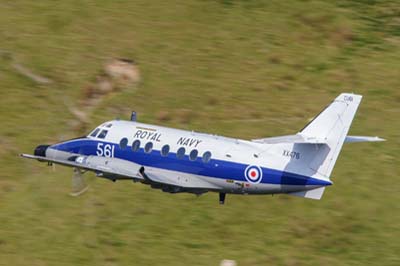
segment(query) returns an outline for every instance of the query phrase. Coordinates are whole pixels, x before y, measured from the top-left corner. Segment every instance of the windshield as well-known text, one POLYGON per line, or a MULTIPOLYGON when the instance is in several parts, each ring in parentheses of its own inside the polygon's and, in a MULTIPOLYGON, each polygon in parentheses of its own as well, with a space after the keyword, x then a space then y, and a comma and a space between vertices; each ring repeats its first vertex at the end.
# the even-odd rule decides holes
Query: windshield
POLYGON ((90 135, 92 137, 96 137, 98 133, 100 130, 101 129, 97 128, 95 130, 94 129, 90 135))
POLYGON ((110 122, 105 122, 93 130, 88 136, 88 137, 99 138, 103 139, 106 138, 108 132, 111 128, 114 125, 110 122))
POLYGON ((108 131, 106 130, 102 130, 98 136, 98 138, 104 139, 107 135, 108 131))

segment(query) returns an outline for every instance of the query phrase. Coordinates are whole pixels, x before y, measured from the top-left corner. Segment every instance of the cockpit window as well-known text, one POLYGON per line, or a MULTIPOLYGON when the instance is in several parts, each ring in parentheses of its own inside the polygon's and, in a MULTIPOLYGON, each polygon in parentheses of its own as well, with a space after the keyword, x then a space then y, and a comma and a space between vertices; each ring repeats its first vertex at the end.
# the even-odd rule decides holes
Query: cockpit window
POLYGON ((96 137, 96 136, 100 130, 101 129, 97 128, 89 135, 92 137, 96 137))
POLYGON ((110 123, 106 125, 107 128, 111 128, 112 127, 112 123, 110 123))
POLYGON ((104 139, 106 136, 108 132, 107 130, 102 130, 98 136, 98 138, 104 139))

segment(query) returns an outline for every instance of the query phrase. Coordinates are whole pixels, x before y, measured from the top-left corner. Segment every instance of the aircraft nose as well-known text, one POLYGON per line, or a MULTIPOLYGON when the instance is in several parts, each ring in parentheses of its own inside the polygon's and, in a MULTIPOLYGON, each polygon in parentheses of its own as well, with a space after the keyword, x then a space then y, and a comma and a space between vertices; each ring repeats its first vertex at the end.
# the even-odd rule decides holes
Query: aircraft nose
POLYGON ((36 147, 34 151, 34 155, 37 156, 46 157, 46 151, 50 145, 40 145, 36 147))

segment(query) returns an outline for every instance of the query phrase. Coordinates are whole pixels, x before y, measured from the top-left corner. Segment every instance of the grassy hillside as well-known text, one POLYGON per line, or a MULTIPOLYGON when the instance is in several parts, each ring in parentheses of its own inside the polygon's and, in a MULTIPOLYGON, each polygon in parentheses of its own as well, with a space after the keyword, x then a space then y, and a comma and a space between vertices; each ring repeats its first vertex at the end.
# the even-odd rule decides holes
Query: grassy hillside
POLYGON ((361 0, 347 1, 188 1, 51 1, 1 0, 0 8, 0 265, 218 265, 222 259, 234 259, 240 265, 399 265, 400 235, 399 137, 400 95, 400 4, 396 1, 361 0), (140 121, 248 139, 294 133, 341 92, 355 92, 365 96, 351 130, 351 134, 378 135, 389 140, 383 143, 345 145, 333 174, 334 186, 327 189, 322 202, 284 196, 228 196, 226 206, 217 205, 217 194, 207 194, 197 198, 191 195, 169 195, 132 182, 110 182, 87 175, 91 187, 89 192, 78 198, 69 197, 71 169, 56 167, 55 171, 39 163, 17 158, 20 152, 30 153, 35 146, 81 135, 103 121, 117 117, 128 118, 131 110, 137 110, 140 121), (71 125, 76 119, 67 106, 81 108, 86 89, 100 72, 108 59, 121 57, 134 59, 140 68, 142 79, 141 84, 107 95, 90 115, 90 125, 77 129, 71 125), (48 84, 40 84, 21 74, 14 67, 16 63, 53 81, 48 84))

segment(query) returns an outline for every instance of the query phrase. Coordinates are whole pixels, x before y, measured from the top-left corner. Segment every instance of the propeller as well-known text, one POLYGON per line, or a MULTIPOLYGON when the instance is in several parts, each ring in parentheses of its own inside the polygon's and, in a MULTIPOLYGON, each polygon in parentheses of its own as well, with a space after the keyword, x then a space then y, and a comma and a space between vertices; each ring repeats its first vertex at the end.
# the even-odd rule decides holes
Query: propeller
MULTIPOLYGON (((72 182, 72 186, 71 190, 70 195, 75 197, 79 196, 87 191, 89 187, 86 183, 83 174, 86 172, 78 168, 74 167, 73 169, 72 182)), ((63 134, 59 136, 59 142, 65 140, 65 135, 63 134)), ((56 170, 55 165, 57 164, 52 164, 53 172, 56 170)))
POLYGON ((75 197, 80 195, 87 191, 89 187, 88 184, 87 186, 83 177, 84 171, 81 170, 81 169, 74 167, 73 169, 74 173, 72 177, 72 190, 70 194, 71 196, 75 196, 75 197))
MULTIPOLYGON (((64 135, 62 134, 63 135, 59 135, 58 140, 58 142, 60 142, 64 140, 64 135)), ((52 171, 55 172, 56 170, 56 164, 52 163, 49 165, 52 166, 52 171)), ((54 159, 56 158, 51 158, 54 159)))
MULTIPOLYGON (((83 174, 86 172, 78 168, 74 167, 73 169, 72 182, 72 189, 70 195, 75 197, 79 196, 88 190, 89 186, 86 183, 84 179, 83 174)), ((66 95, 62 99, 65 106, 66 108, 82 122, 87 122, 87 117, 83 117, 84 113, 81 112, 73 107, 73 105, 70 100, 66 95)), ((64 140, 66 135, 62 134, 58 136, 59 142, 60 142, 64 140)), ((56 169, 55 163, 51 163, 53 173, 56 169)))

